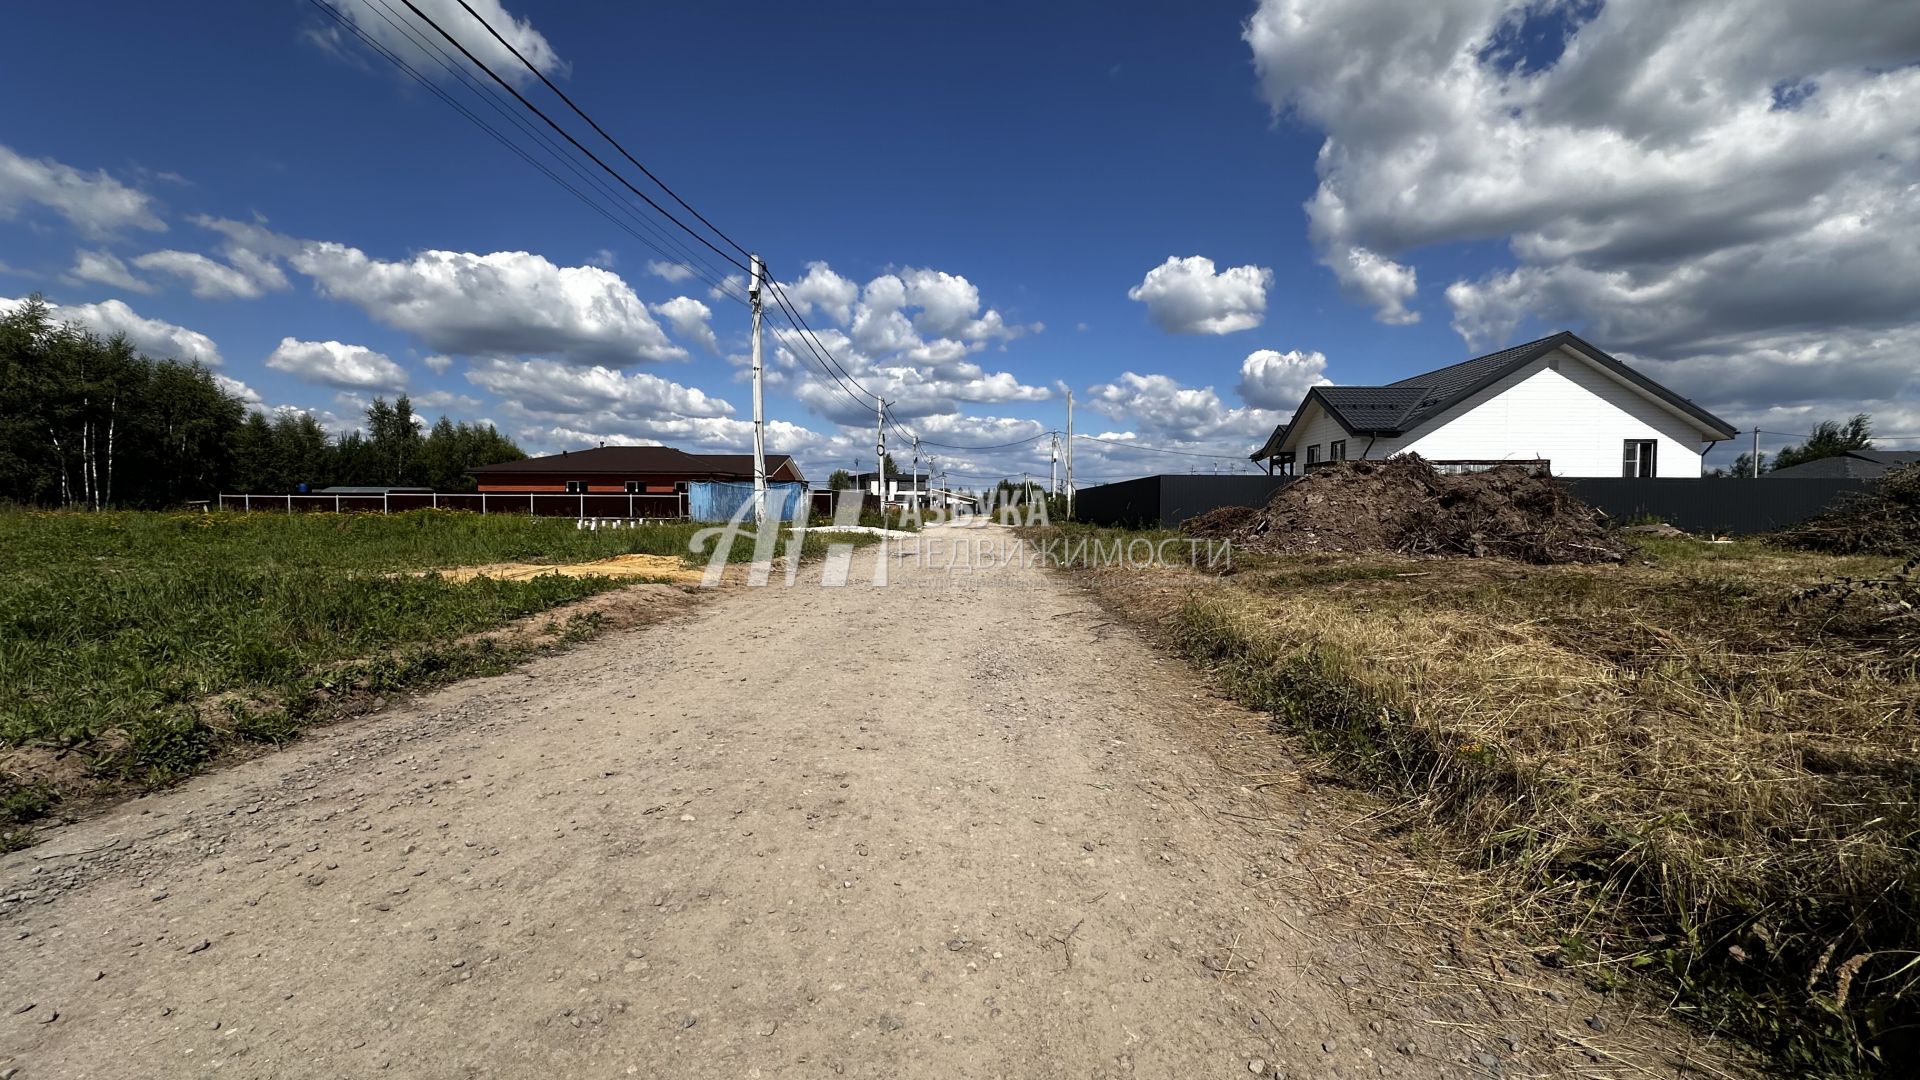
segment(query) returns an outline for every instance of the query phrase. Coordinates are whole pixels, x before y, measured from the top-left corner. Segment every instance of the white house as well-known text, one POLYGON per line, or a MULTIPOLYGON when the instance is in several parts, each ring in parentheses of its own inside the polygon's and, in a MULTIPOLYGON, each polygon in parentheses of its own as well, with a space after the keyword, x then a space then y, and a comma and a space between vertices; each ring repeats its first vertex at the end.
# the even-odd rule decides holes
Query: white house
POLYGON ((1324 462, 1415 453, 1443 467, 1470 468, 1508 462, 1540 463, 1557 475, 1575 477, 1700 477, 1703 453, 1716 442, 1735 438, 1734 427, 1566 331, 1384 386, 1322 386, 1311 389, 1288 424, 1281 425, 1251 457, 1272 472, 1304 471, 1324 462))

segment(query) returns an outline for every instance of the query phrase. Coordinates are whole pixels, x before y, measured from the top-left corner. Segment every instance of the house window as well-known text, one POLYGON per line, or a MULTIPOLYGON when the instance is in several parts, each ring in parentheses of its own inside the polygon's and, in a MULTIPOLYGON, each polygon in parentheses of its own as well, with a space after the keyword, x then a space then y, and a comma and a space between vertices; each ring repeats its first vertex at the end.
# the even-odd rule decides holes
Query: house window
POLYGON ((1309 445, 1306 452, 1306 465, 1310 467, 1319 462, 1319 444, 1309 445))
POLYGON ((1623 457, 1622 474, 1624 478, 1651 478, 1657 476, 1657 442, 1653 440, 1625 440, 1623 444, 1623 457))
POLYGON ((630 494, 636 494, 642 492, 642 486, 641 482, 634 480, 627 480, 624 484, 625 493, 630 494))
POLYGON ((584 494, 586 491, 586 482, 578 480, 568 480, 565 485, 566 493, 573 494, 584 494))
POLYGON ((1346 451, 1347 443, 1345 439, 1330 441, 1328 459, 1330 461, 1342 461, 1346 459, 1346 451))

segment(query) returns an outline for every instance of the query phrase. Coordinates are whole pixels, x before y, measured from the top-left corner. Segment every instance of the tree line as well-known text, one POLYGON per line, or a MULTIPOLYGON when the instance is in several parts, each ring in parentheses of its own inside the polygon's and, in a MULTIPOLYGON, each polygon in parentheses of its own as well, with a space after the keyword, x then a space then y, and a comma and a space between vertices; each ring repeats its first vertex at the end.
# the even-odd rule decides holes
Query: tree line
POLYGON ((1757 470, 1752 451, 1742 452, 1729 468, 1709 470, 1706 475, 1717 477, 1749 477, 1859 450, 1873 449, 1872 422, 1869 414, 1858 414, 1845 421, 1822 421, 1817 424, 1804 443, 1786 446, 1770 457, 1762 452, 1757 470))
POLYGON ((429 486, 448 491, 473 490, 469 468, 524 458, 526 454, 493 427, 440 420, 423 433, 408 398, 376 399, 367 411, 365 429, 333 437, 310 415, 286 410, 269 416, 223 388, 205 365, 142 356, 121 334, 105 338, 70 323, 56 322, 37 295, 0 319, 0 501, 39 506, 159 508, 212 498, 220 492, 283 492, 341 484, 429 486))

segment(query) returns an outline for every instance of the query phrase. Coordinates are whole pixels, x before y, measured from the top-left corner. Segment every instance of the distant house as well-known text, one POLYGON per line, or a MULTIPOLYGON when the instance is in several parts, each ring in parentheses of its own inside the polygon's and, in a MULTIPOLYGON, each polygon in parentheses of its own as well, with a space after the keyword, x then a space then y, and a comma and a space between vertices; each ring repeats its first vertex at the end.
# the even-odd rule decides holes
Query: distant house
MULTIPOLYGON (((482 493, 672 494, 693 481, 753 481, 752 454, 691 454, 665 446, 604 446, 470 469, 482 493)), ((795 461, 787 454, 766 454, 768 482, 805 482, 795 461)))
MULTIPOLYGON (((890 504, 925 503, 928 498, 933 478, 931 472, 923 473, 897 473, 887 477, 884 501, 890 504)), ((880 474, 874 472, 858 473, 855 478, 857 486, 869 496, 880 495, 880 474)))
POLYGON ((1562 333, 1382 386, 1322 386, 1311 389, 1291 419, 1249 456, 1272 473, 1304 471, 1329 462, 1415 453, 1444 468, 1466 470, 1504 463, 1532 463, 1566 477, 1700 477, 1703 453, 1714 443, 1735 438, 1734 427, 1570 333, 1562 333))
POLYGON ((1762 473, 1762 477, 1875 479, 1896 468, 1911 464, 1920 464, 1920 451, 1884 451, 1872 449, 1859 449, 1762 473))

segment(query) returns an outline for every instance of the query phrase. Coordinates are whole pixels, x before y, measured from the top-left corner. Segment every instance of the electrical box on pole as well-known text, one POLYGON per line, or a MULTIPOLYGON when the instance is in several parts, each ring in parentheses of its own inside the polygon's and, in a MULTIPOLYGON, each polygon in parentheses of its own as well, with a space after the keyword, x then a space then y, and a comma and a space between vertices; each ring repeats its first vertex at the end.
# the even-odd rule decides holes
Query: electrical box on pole
POLYGON ((751 363, 753 423, 753 493, 755 526, 763 525, 767 517, 768 497, 764 437, 764 401, 761 335, 762 307, 761 289, 765 270, 763 261, 756 255, 750 255, 751 363))

